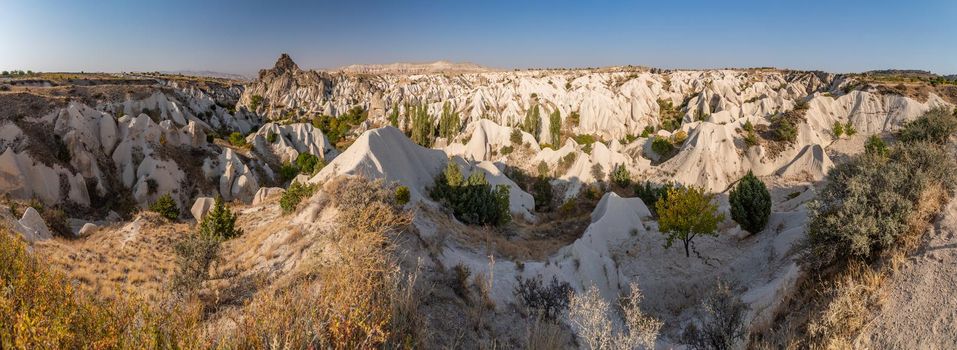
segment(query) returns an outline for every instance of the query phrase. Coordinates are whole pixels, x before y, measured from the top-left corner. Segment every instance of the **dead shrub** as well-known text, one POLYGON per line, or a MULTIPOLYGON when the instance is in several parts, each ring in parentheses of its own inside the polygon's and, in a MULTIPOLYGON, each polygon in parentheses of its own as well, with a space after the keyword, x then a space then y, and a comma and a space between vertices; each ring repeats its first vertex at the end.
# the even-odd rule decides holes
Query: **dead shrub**
POLYGON ((719 350, 736 348, 740 342, 746 339, 746 328, 744 322, 744 317, 747 307, 734 293, 733 287, 727 283, 719 281, 711 292, 702 302, 702 316, 700 324, 690 323, 684 332, 683 339, 692 349, 701 350, 719 350))
POLYGON ((632 349, 636 346, 647 349, 653 349, 660 329, 662 325, 661 321, 644 314, 640 309, 640 302, 643 298, 637 283, 632 283, 630 287, 631 293, 625 297, 616 305, 612 305, 601 296, 597 288, 593 284, 583 293, 573 294, 570 299, 568 316, 570 324, 585 348, 594 350, 605 349, 632 349))

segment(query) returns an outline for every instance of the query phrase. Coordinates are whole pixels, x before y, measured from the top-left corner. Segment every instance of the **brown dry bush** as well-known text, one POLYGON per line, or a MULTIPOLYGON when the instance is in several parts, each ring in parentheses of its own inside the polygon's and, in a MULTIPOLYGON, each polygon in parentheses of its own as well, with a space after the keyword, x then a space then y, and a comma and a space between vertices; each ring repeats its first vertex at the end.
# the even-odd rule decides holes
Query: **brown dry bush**
POLYGON ((330 250, 335 252, 334 257, 323 259, 305 273, 292 285, 282 289, 258 294, 246 308, 245 316, 239 321, 235 334, 223 339, 228 348, 366 348, 416 346, 421 339, 420 330, 421 319, 416 315, 418 296, 414 289, 416 272, 404 273, 400 270, 395 253, 397 235, 411 223, 411 214, 391 203, 391 189, 381 187, 381 183, 360 178, 348 178, 336 181, 331 189, 333 202, 340 210, 340 226, 331 236, 330 250))

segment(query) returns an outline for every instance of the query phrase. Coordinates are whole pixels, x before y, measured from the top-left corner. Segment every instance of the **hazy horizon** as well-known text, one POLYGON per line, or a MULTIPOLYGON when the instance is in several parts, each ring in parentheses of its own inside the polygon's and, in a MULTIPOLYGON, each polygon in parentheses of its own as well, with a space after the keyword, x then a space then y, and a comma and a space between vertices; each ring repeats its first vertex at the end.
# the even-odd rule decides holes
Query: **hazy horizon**
POLYGON ((286 52, 304 69, 331 69, 352 64, 424 63, 436 61, 469 62, 497 69, 603 67, 625 65, 691 69, 771 67, 844 73, 884 69, 919 69, 945 75, 957 73, 957 25, 952 20, 957 13, 957 3, 949 1, 906 3, 888 1, 806 2, 791 4, 739 1, 724 3, 693 1, 674 3, 606 1, 582 4, 565 1, 534 1, 518 3, 495 1, 472 3, 415 1, 399 3, 382 1, 328 2, 273 1, 269 2, 215 0, 196 4, 180 0, 158 3, 144 3, 113 0, 86 3, 62 0, 11 2, 0 13, 0 70, 116 72, 127 71, 205 71, 249 75, 272 65, 280 54, 286 52))

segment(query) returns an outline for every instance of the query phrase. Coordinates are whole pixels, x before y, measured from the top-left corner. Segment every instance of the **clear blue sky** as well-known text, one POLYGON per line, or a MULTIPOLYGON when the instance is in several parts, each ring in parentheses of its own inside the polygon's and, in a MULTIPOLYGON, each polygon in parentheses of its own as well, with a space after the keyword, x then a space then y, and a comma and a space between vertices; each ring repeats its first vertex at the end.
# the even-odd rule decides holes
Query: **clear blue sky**
POLYGON ((629 64, 671 68, 697 68, 765 66, 847 72, 887 68, 923 69, 946 74, 957 74, 957 0, 844 1, 695 1, 451 1, 265 1, 19 0, 0 0, 0 68, 45 71, 82 71, 208 70, 249 74, 273 64, 280 52, 287 52, 303 68, 329 68, 355 63, 423 62, 436 60, 469 61, 498 68, 607 66, 629 64))

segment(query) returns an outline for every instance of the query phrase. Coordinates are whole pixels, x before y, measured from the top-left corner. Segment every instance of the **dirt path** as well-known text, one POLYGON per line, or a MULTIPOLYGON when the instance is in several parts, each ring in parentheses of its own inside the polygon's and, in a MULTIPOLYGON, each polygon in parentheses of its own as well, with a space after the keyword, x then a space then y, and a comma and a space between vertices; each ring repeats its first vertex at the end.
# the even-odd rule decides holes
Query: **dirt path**
POLYGON ((921 249, 908 257, 907 262, 886 286, 887 296, 885 305, 859 338, 857 347, 879 349, 957 349, 957 199, 948 204, 935 226, 926 239, 921 249))

